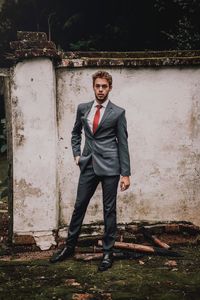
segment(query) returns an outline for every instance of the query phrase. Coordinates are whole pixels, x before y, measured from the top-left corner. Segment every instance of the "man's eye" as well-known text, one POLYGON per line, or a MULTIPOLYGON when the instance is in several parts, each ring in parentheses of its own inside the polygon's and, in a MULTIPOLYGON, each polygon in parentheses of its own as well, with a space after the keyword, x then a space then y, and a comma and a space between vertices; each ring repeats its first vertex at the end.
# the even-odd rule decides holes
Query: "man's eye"
POLYGON ((109 86, 105 84, 106 85, 102 85, 96 84, 95 87, 98 88, 103 87, 101 88, 105 89, 109 86))

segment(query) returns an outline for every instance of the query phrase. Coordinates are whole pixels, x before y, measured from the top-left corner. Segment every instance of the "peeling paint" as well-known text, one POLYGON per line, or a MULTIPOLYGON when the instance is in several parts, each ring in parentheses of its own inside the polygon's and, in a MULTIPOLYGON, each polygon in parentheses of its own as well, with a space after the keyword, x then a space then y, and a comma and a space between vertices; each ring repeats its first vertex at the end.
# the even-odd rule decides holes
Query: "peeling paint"
POLYGON ((37 246, 42 250, 46 250, 50 249, 52 245, 57 245, 56 240, 55 242, 55 238, 52 232, 53 231, 47 231, 43 232, 34 232, 33 235, 37 246))
POLYGON ((48 230, 50 231, 28 232, 21 232, 15 233, 13 239, 13 243, 16 245, 22 245, 35 244, 42 250, 46 250, 50 249, 52 245, 57 245, 57 244, 55 240, 55 236, 52 231, 48 230))
POLYGON ((179 204, 182 208, 186 216, 188 214, 187 210, 192 208, 193 207, 198 206, 199 201, 200 189, 200 154, 193 152, 191 154, 191 150, 185 147, 181 150, 185 152, 185 158, 184 160, 180 160, 177 167, 179 171, 181 190, 183 194, 182 199, 179 204))
MULTIPOLYGON (((195 223, 200 223, 196 212, 200 212, 197 204, 200 198, 200 192, 198 182, 199 163, 198 152, 199 147, 198 130, 199 126, 196 122, 198 117, 199 99, 198 84, 200 72, 198 68, 187 68, 181 69, 175 68, 149 69, 143 68, 135 70, 127 68, 113 69, 107 68, 113 75, 113 89, 110 97, 117 105, 122 106, 126 109, 129 137, 129 144, 132 168, 132 175, 130 191, 122 194, 119 189, 117 204, 118 222, 130 222, 136 219, 157 220, 180 220, 184 219, 191 220, 195 223), (195 122, 190 121, 191 111, 195 122)), ((74 164, 70 146, 70 134, 75 118, 75 111, 71 108, 77 107, 79 103, 88 101, 93 98, 91 76, 95 70, 91 68, 80 69, 71 67, 73 69, 63 68, 57 68, 58 113, 59 117, 58 125, 59 129, 59 136, 63 138, 59 144, 58 166, 59 172, 60 208, 61 224, 68 224, 72 213, 75 200, 78 181, 79 171, 74 164), (65 145, 69 146, 66 150, 65 145), (79 87, 81 92, 79 95, 79 87)), ((89 206, 83 223, 88 224, 96 220, 103 220, 103 214, 101 190, 98 189, 89 206)), ((92 54, 90 58, 82 56, 82 61, 93 59, 92 54)), ((76 59, 74 52, 71 57, 63 59, 76 59)))
POLYGON ((39 197, 42 195, 42 192, 40 188, 34 187, 33 186, 31 183, 27 183, 25 179, 20 179, 19 181, 15 180, 15 185, 17 189, 17 194, 19 198, 24 199, 28 196, 32 196, 39 197))
POLYGON ((18 147, 23 145, 25 141, 24 130, 24 123, 23 114, 21 110, 17 107, 18 103, 18 98, 16 97, 14 98, 13 99, 13 114, 14 128, 14 132, 13 136, 16 143, 17 148, 18 147))
MULTIPOLYGON (((199 225, 200 173, 199 135, 200 121, 199 80, 200 74, 199 67, 191 67, 200 64, 200 51, 184 51, 129 53, 58 53, 53 44, 47 42, 45 34, 31 33, 18 33, 18 41, 12 44, 15 58, 22 61, 13 68, 11 79, 11 85, 13 141, 13 158, 14 180, 13 184, 14 206, 14 226, 15 234, 20 234, 22 228, 27 235, 31 232, 37 244, 42 249, 49 249, 55 242, 52 230, 58 227, 58 209, 60 209, 60 224, 68 225, 75 201, 77 184, 80 170, 74 163, 70 146, 71 132, 74 123, 76 110, 79 103, 87 102, 93 99, 92 81, 91 76, 97 68, 103 67, 113 74, 114 86, 111 95, 111 100, 118 105, 125 107, 127 116, 132 172, 131 187, 126 193, 118 192, 118 222, 125 223, 136 219, 161 220, 169 220, 188 219, 199 225), (55 84, 54 69, 52 62, 48 57, 64 58, 57 65, 56 74, 57 84, 55 84), (55 85, 57 90, 55 94, 55 85)), ((88 225, 92 222, 103 221, 103 210, 101 190, 99 186, 87 211, 84 222, 88 225)), ((66 233, 61 231, 60 236, 66 233)))
MULTIPOLYGON (((13 232, 18 235, 22 232, 30 233, 41 231, 51 231, 57 227, 57 223, 58 213, 56 181, 56 128, 55 83, 54 71, 52 63, 48 58, 36 58, 38 59, 26 60, 19 63, 14 67, 11 85, 12 115, 13 158, 13 232)), ((43 248, 48 248, 51 243, 52 238, 48 237, 44 244, 42 237, 37 236, 37 242, 43 248)))
POLYGON ((199 94, 199 92, 193 99, 191 111, 190 122, 189 127, 190 125, 191 137, 192 139, 197 138, 199 135, 200 137, 200 101, 198 100, 199 94))

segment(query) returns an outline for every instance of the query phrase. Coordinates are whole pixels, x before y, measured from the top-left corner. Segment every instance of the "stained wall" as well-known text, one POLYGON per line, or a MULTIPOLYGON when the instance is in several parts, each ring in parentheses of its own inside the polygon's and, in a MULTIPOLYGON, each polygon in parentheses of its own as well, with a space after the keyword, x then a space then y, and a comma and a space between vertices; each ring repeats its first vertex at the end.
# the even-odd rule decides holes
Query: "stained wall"
POLYGON ((49 248, 52 244, 56 244, 52 232, 58 225, 58 204, 56 175, 57 171, 56 157, 57 149, 56 99, 55 88, 55 72, 51 60, 47 58, 38 58, 31 60, 25 60, 17 64, 12 73, 11 84, 11 97, 10 101, 12 129, 13 177, 13 224, 14 242, 21 235, 33 236, 37 244, 42 249, 49 248))
MULTIPOLYGON (((125 108, 128 127, 132 174, 131 179, 131 187, 128 191, 118 193, 118 223, 125 223, 136 220, 187 220, 199 225, 200 205, 200 100, 200 69, 196 67, 187 67, 183 68, 177 67, 145 67, 136 68, 110 67, 104 68, 113 75, 113 89, 109 98, 116 104, 125 108)), ((94 72, 101 68, 78 67, 70 68, 63 65, 56 70, 57 85, 58 139, 59 143, 58 154, 58 165, 60 208, 60 222, 65 225, 69 224, 76 195, 76 189, 80 172, 73 160, 70 142, 72 129, 78 104, 84 102, 88 102, 94 98, 91 77, 94 72)), ((94 197, 91 201, 84 222, 85 224, 93 222, 102 221, 102 209, 101 186, 99 186, 94 197)))

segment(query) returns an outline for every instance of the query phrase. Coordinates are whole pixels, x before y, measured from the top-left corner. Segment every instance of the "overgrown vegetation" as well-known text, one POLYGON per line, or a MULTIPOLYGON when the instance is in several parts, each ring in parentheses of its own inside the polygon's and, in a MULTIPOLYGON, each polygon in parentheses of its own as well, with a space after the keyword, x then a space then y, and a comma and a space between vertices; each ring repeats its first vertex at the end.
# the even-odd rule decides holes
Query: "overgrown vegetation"
POLYGON ((197 0, 145 0, 137 1, 127 0, 123 1, 107 0, 97 1, 87 0, 83 1, 79 0, 72 1, 68 0, 61 0, 57 1, 51 0, 7 0, 3 3, 0 15, 1 22, 0 27, 0 50, 8 51, 9 47, 9 41, 15 39, 17 30, 44 31, 48 33, 59 49, 67 50, 118 51, 153 50, 190 49, 200 49, 200 2, 197 0))
POLYGON ((187 300, 198 300, 200 291, 200 255, 199 246, 192 246, 175 248, 185 254, 183 258, 178 259, 174 262, 165 257, 151 256, 147 256, 142 259, 130 260, 116 260, 110 270, 105 272, 97 272, 97 267, 100 261, 84 262, 76 261, 72 259, 56 264, 50 264, 47 259, 37 260, 31 259, 24 261, 20 259, 20 255, 11 257, 11 261, 0 261, 0 285, 1 299, 52 299, 58 300, 71 299, 83 299, 104 300, 108 299, 117 300, 142 300, 146 299, 151 300, 178 300, 182 299, 187 300), (12 290, 12 298, 10 296, 12 290))

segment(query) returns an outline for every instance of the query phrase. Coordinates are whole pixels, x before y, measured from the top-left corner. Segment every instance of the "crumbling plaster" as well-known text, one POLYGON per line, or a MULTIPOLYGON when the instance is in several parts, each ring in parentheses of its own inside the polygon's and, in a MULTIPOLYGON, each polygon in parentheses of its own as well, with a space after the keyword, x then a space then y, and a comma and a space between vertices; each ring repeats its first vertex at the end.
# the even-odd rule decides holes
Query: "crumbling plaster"
MULTIPOLYGON (((199 206, 200 196, 199 180, 200 172, 200 131, 199 127, 200 113, 199 109, 200 97, 200 71, 199 67, 183 68, 178 67, 150 68, 106 68, 113 76, 113 89, 109 98, 116 104, 125 108, 128 125, 132 175, 130 189, 123 193, 119 191, 118 198, 118 222, 125 223, 135 220, 187 220, 199 225, 200 204, 199 206)), ((72 68, 62 67, 57 69, 57 94, 59 141, 59 153, 58 157, 61 224, 69 223, 76 195, 76 188, 80 169, 74 163, 70 144, 71 132, 75 117, 75 112, 79 103, 93 100, 93 95, 91 75, 96 71, 92 68, 72 68)), ((103 215, 102 211, 101 188, 99 187, 89 206, 84 222, 89 223, 101 220, 103 215)))
MULTIPOLYGON (((144 65, 141 57, 139 65, 137 58, 129 58, 130 64, 121 57, 108 63, 110 59, 105 60, 101 57, 95 60, 84 58, 84 65, 80 57, 64 58, 55 70, 53 63, 49 58, 35 56, 31 52, 29 60, 22 58, 12 69, 10 81, 13 167, 13 239, 21 243, 27 240, 31 243, 35 241, 41 249, 47 249, 55 244, 55 233, 57 229, 69 224, 75 201, 77 184, 80 171, 74 162, 71 147, 71 133, 78 104, 82 102, 88 102, 94 98, 92 87, 92 74, 103 67, 113 75, 113 89, 109 98, 116 104, 125 108, 128 126, 132 176, 130 189, 123 193, 119 190, 117 203, 118 211, 118 223, 124 224, 137 220, 164 221, 181 220, 190 221, 200 226, 199 216, 200 212, 200 150, 200 67, 189 65, 188 57, 165 60, 159 59, 155 65, 149 57, 144 65), (180 59, 180 65, 176 65, 176 59, 180 59)), ((102 224, 103 219, 101 187, 99 186, 88 208, 84 224, 102 224)), ((59 236, 66 237, 66 229, 60 229, 59 236)), ((199 57, 194 60, 195 64, 199 64, 199 57)))
MULTIPOLYGON (((14 234, 32 232, 34 232, 34 236, 41 236, 40 232, 44 232, 43 236, 48 236, 51 230, 51 236, 49 239, 49 247, 53 244, 52 239, 53 235, 52 230, 56 228, 58 223, 57 195, 56 178, 56 148, 57 144, 55 86, 55 75, 53 66, 51 60, 47 58, 38 58, 31 60, 25 60, 17 64, 13 69, 11 89, 12 113, 13 141, 13 220, 14 225, 13 230, 14 234)), ((41 237, 34 239, 40 244, 41 237)))

